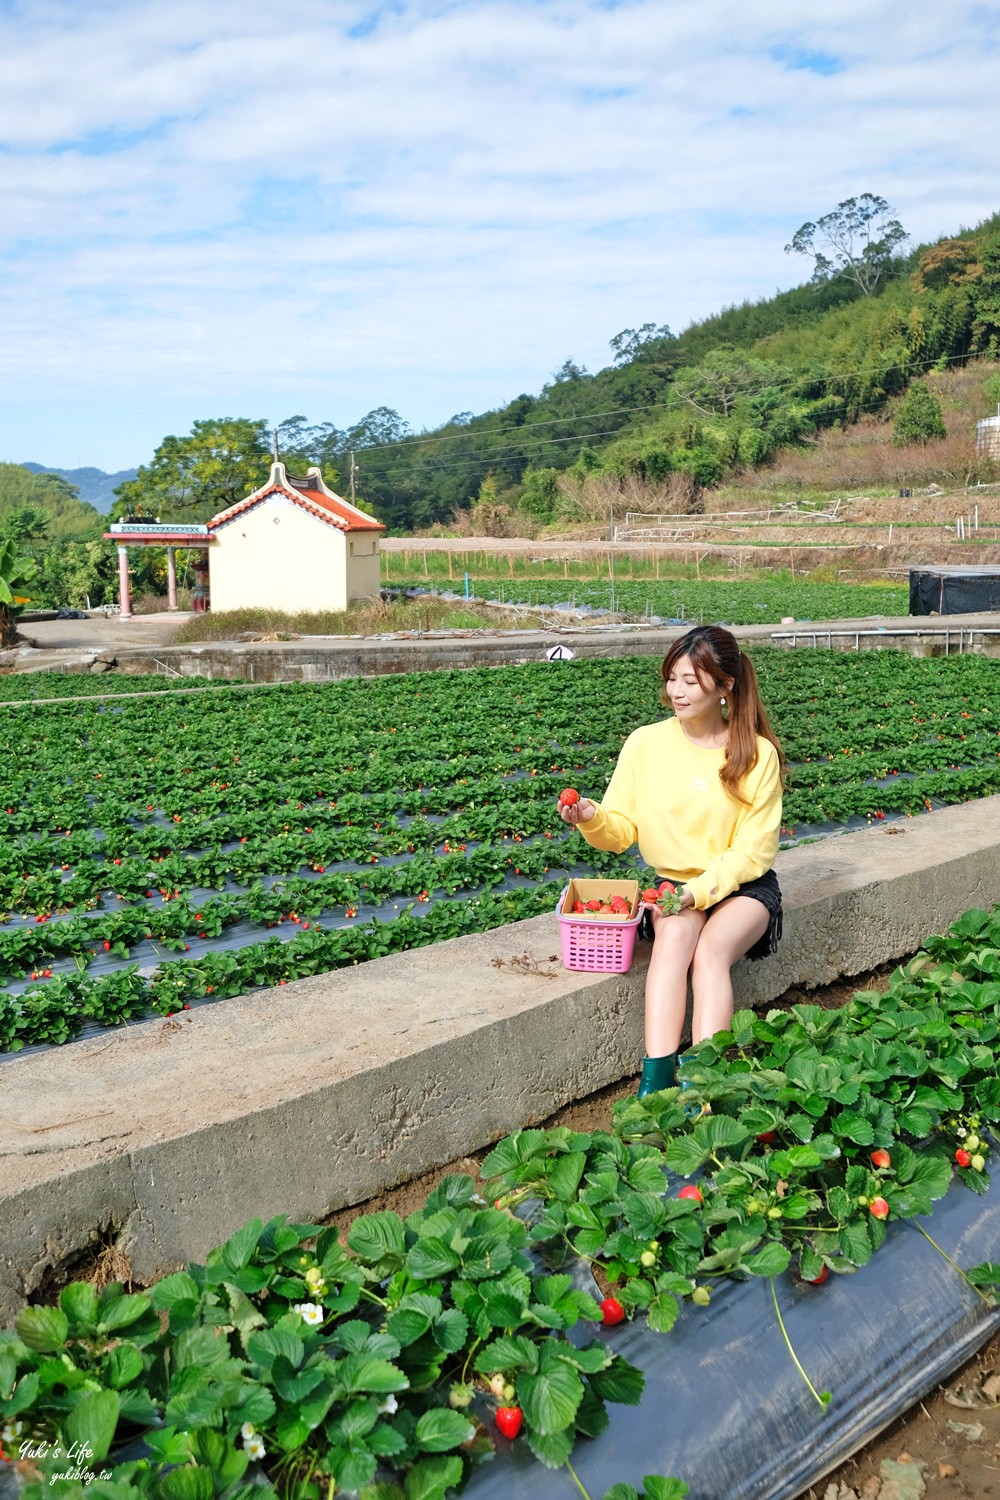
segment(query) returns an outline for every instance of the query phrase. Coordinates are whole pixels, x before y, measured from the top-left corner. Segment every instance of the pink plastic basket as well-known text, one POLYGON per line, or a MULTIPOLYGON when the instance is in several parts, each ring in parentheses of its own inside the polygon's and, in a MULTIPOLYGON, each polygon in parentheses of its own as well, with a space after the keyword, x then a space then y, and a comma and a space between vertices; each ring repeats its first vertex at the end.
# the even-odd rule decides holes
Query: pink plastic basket
POLYGON ((627 921, 602 922, 592 918, 582 920, 562 912, 569 886, 562 893, 557 910, 560 927, 563 966, 568 970, 590 972, 623 973, 628 971, 632 963, 638 927, 644 910, 640 907, 635 916, 627 921))

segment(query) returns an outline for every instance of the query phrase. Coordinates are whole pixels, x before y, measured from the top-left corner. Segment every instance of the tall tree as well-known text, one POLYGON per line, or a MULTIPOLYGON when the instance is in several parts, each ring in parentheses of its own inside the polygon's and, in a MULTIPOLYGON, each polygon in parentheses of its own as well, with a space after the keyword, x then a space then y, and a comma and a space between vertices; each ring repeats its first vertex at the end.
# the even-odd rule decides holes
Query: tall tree
POLYGON ((202 522, 246 496, 266 481, 271 456, 270 433, 266 422, 227 418, 196 421, 189 437, 166 436, 148 466, 141 466, 135 479, 123 483, 116 492, 119 498, 116 513, 140 514, 151 521, 156 516, 202 522))
POLYGON ((873 296, 880 281, 884 279, 899 248, 909 237, 884 198, 865 192, 858 197, 845 200, 815 222, 805 222, 794 234, 784 252, 812 256, 814 263, 813 279, 820 282, 840 275, 855 283, 865 296, 873 296))

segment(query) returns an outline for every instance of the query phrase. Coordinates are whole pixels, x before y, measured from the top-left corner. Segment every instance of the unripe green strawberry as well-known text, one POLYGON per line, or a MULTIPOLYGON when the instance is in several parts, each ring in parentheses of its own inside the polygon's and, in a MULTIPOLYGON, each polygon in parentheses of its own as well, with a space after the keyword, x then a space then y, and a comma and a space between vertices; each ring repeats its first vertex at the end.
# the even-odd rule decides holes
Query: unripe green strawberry
POLYGON ((970 1134, 965 1139, 963 1143, 964 1147, 972 1154, 976 1153, 981 1144, 979 1137, 974 1134, 970 1134))
POLYGON ((767 1210, 767 1217, 773 1220, 780 1219, 783 1215, 782 1210, 777 1207, 773 1207, 767 1210))
POLYGON ((971 1164, 972 1169, 978 1172, 982 1172, 985 1167, 985 1157, 981 1154, 972 1155, 971 1164))
POLYGON ((503 1397, 507 1382, 505 1376, 501 1373, 496 1373, 491 1378, 489 1383, 492 1392, 499 1398, 503 1397))
POLYGON ((503 1400, 509 1404, 513 1402, 516 1396, 516 1387, 511 1383, 504 1385, 503 1394, 503 1400))
POLYGON ((468 1407, 471 1403, 473 1395, 471 1388, 461 1383, 456 1383, 451 1388, 449 1395, 449 1402, 452 1409, 460 1410, 468 1407))
POLYGON ((657 1258, 655 1252, 651 1250, 645 1250, 640 1257, 640 1262, 642 1266, 648 1269, 654 1266, 657 1258))
POLYGON ((709 1289, 703 1286, 696 1286, 691 1294, 691 1298, 693 1303, 698 1306, 705 1307, 709 1305, 711 1299, 711 1295, 709 1289))

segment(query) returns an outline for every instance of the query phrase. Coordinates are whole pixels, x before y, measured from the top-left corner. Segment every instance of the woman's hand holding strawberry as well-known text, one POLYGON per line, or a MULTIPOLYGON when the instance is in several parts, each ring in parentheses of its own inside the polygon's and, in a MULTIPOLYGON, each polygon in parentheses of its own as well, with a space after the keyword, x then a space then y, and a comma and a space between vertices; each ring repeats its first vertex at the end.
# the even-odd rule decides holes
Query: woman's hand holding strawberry
POLYGON ((567 788, 560 795, 558 803, 559 814, 563 821, 572 826, 588 822, 594 817, 596 810, 596 805, 587 798, 582 798, 574 788, 567 788))

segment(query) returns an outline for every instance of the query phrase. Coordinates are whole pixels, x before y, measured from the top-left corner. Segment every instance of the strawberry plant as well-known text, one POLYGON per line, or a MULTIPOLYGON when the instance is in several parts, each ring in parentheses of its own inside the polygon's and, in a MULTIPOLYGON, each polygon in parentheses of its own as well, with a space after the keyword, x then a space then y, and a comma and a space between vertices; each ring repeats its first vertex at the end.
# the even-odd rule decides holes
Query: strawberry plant
MULTIPOLYGON (((67 1443, 89 1423, 99 1432, 99 1458, 128 1433, 142 1430, 153 1456, 114 1475, 154 1487, 162 1466, 193 1461, 236 1483, 250 1455, 260 1459, 280 1494, 299 1494, 312 1483, 382 1499, 394 1497, 413 1494, 444 1500, 494 1451, 496 1433, 521 1438, 547 1466, 567 1465, 578 1434, 597 1436, 607 1425, 606 1402, 638 1403, 644 1386, 641 1373, 599 1341, 565 1337, 581 1320, 600 1321, 598 1305, 566 1275, 539 1274, 527 1254, 528 1228, 518 1217, 482 1203, 469 1177, 444 1178, 421 1209, 404 1220, 389 1212, 360 1215, 342 1243, 335 1230, 274 1220, 247 1224, 200 1264, 165 1277, 146 1295, 125 1297, 116 1285, 98 1294, 87 1284, 65 1289, 58 1308, 27 1308, 12 1333, 0 1335, 0 1416, 31 1444, 67 1443)), ((681 1498, 687 1489, 675 1481, 663 1494, 681 1498)))

